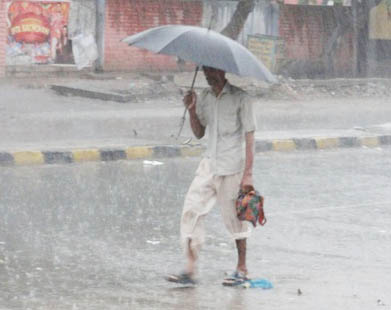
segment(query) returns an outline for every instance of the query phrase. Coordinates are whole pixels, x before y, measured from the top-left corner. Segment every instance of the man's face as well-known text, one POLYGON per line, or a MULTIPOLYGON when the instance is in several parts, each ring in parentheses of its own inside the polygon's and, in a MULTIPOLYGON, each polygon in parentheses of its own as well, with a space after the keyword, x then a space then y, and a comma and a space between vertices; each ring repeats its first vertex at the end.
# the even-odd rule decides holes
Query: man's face
POLYGON ((225 73, 223 70, 217 69, 210 67, 203 66, 203 69, 205 77, 207 81, 210 86, 214 86, 223 85, 225 82, 225 73))

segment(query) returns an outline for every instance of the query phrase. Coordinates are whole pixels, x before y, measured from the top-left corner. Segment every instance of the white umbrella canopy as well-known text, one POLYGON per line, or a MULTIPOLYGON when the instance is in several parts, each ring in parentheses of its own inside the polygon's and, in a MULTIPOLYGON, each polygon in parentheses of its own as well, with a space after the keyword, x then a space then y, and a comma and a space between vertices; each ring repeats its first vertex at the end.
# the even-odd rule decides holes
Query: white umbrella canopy
POLYGON ((273 74, 263 65, 261 61, 252 54, 249 50, 239 43, 217 32, 202 27, 182 25, 167 25, 149 29, 145 31, 127 37, 121 41, 130 45, 146 49, 155 53, 176 56, 184 60, 192 62, 199 66, 205 66, 217 68, 236 75, 246 77, 251 77, 272 83, 278 82, 273 74))

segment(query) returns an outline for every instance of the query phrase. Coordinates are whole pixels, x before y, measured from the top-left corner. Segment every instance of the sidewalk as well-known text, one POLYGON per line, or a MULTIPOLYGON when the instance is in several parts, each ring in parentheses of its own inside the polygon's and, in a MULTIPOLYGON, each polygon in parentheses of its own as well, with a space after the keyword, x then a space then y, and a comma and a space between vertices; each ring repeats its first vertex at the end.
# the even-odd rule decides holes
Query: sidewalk
MULTIPOLYGON (((176 156, 199 156, 204 151, 205 139, 199 141, 194 138, 186 121, 181 137, 176 139, 184 109, 180 100, 193 79, 192 72, 172 75, 156 74, 118 74, 90 75, 85 79, 28 80, 6 81, 0 85, 2 96, 0 103, 1 118, 0 133, 0 165, 24 165, 48 163, 66 163, 102 160, 106 161, 122 159, 157 159, 176 156)), ((391 109, 388 98, 306 98, 301 100, 296 91, 292 98, 275 97, 288 88, 284 85, 271 87, 265 83, 229 75, 230 82, 243 88, 257 98, 256 110, 259 128, 256 134, 256 152, 335 148, 340 147, 378 147, 391 144, 391 109)), ((348 81, 344 84, 350 86, 359 85, 358 89, 362 90, 366 81, 348 81)), ((196 90, 203 88, 206 84, 201 73, 197 78, 196 90)), ((320 84, 327 87, 335 87, 336 81, 325 81, 320 84)), ((313 89, 315 81, 308 81, 313 89)), ((300 81, 300 87, 305 86, 305 81, 300 81)))

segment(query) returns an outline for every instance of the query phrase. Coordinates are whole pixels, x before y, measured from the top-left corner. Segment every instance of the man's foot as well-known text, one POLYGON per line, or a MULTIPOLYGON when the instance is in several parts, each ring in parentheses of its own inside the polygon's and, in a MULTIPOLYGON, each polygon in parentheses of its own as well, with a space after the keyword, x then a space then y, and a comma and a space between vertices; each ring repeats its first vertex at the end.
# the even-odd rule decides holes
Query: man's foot
POLYGON ((227 277, 223 280, 222 285, 227 286, 236 286, 244 284, 245 282, 249 280, 246 273, 240 271, 236 271, 231 274, 231 275, 227 277))
POLYGON ((170 275, 166 277, 166 280, 170 282, 186 285, 195 285, 196 283, 196 282, 191 274, 183 272, 177 275, 170 275))

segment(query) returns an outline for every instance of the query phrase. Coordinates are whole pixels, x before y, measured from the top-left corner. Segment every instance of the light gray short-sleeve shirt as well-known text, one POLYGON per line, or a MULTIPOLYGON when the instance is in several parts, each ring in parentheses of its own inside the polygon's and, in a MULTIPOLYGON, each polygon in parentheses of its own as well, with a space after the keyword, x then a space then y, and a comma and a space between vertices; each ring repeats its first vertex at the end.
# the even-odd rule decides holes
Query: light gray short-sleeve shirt
POLYGON ((200 96, 196 106, 196 113, 202 125, 206 127, 208 138, 206 155, 211 161, 211 168, 215 175, 229 175, 237 173, 243 170, 244 166, 245 152, 245 132, 256 131, 256 120, 254 110, 253 102, 246 92, 239 88, 232 85, 227 82, 219 96, 217 98, 210 88, 204 90, 200 96))

